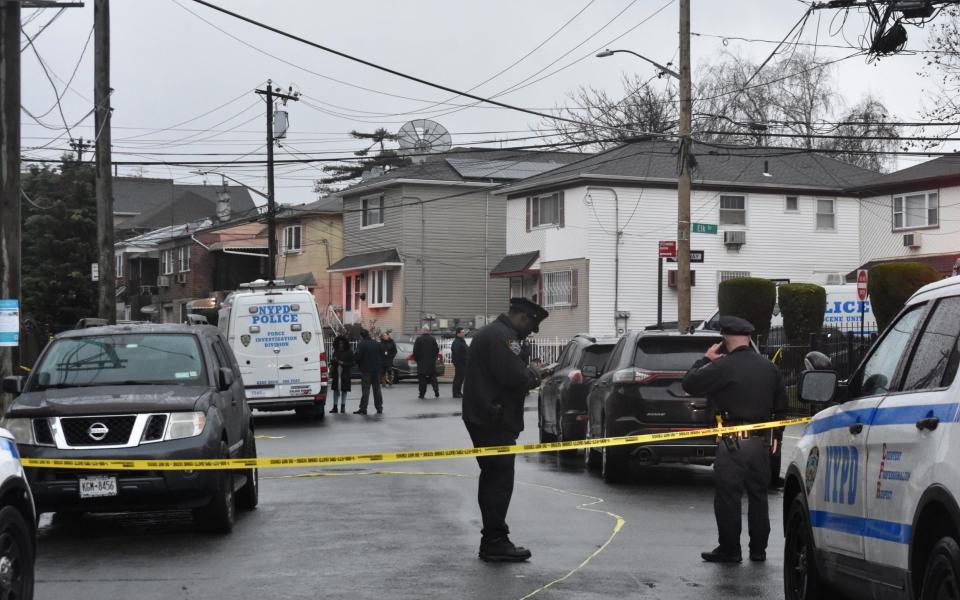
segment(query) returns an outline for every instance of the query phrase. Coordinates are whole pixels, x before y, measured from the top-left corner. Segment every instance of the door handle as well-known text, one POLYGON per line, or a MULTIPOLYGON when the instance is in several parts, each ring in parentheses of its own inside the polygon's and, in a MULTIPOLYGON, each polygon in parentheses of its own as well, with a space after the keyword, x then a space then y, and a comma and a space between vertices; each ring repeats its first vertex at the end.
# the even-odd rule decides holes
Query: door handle
POLYGON ((916 426, 918 430, 922 430, 926 429, 930 431, 936 430, 940 421, 938 417, 933 416, 920 419, 916 422, 916 426))
POLYGON ((288 364, 287 364, 279 366, 279 369, 284 370, 292 369, 293 368, 292 365, 288 364))
POLYGON ((850 425, 849 430, 851 434, 857 435, 861 433, 863 429, 863 424, 859 422, 850 425))

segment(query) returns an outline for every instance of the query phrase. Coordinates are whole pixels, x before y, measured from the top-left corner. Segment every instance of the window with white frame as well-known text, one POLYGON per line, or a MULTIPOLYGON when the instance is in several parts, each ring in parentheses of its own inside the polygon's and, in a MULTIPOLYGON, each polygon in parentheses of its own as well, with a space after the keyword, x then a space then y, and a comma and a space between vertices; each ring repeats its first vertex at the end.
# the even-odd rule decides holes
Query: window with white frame
POLYGON ((557 192, 552 194, 532 197, 528 200, 528 217, 530 229, 541 227, 558 226, 562 227, 564 225, 563 210, 563 199, 561 193, 557 192))
POLYGON ((161 251, 161 266, 163 275, 169 275, 174 273, 174 255, 172 249, 170 249, 161 251))
POLYGON ((543 274, 544 280, 544 306, 557 307, 571 306, 575 305, 574 292, 574 273, 571 269, 565 271, 547 272, 543 274))
POLYGON ((831 231, 836 229, 835 208, 835 199, 816 199, 816 229, 831 231))
POLYGON ((740 196, 720 195, 720 206, 719 225, 746 225, 746 200, 744 196, 740 196))
POLYGON ((302 252, 302 228, 300 224, 285 226, 283 233, 283 253, 298 253, 302 252))
POLYGON ((785 196, 785 212, 799 212, 799 196, 785 196))
POLYGON ((939 225, 939 196, 937 191, 906 194, 892 197, 893 209, 893 229, 896 230, 927 227, 935 227, 939 225))
POLYGON ((367 299, 369 307, 387 307, 392 305, 393 295, 393 270, 372 270, 368 272, 368 282, 367 299))
POLYGON ((191 246, 187 245, 188 246, 182 246, 178 248, 178 272, 186 272, 190 271, 191 246))
POLYGON ((124 259, 123 254, 117 254, 115 258, 115 270, 116 278, 122 278, 124 274, 124 259))
POLYGON ((382 195, 374 198, 367 198, 362 200, 362 227, 370 227, 384 224, 384 198, 382 195))
POLYGON ((744 271, 718 271, 718 283, 721 282, 741 278, 750 277, 750 272, 744 271))

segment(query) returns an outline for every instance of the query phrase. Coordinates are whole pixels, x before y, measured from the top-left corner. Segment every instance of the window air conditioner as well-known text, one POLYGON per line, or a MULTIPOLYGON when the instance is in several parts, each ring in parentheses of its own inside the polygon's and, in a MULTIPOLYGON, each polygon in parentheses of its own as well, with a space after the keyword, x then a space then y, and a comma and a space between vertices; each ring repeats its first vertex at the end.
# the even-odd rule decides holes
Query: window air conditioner
POLYGON ((903 235, 903 246, 907 248, 919 248, 921 245, 921 233, 909 233, 903 235))
POLYGON ((730 246, 740 246, 746 243, 746 231, 724 231, 724 244, 730 246))
POLYGON ((169 277, 167 276, 162 275, 157 277, 157 287, 169 287, 169 277))
POLYGON ((187 274, 182 272, 176 274, 176 278, 175 279, 176 283, 181 284, 186 284, 187 282, 187 274))

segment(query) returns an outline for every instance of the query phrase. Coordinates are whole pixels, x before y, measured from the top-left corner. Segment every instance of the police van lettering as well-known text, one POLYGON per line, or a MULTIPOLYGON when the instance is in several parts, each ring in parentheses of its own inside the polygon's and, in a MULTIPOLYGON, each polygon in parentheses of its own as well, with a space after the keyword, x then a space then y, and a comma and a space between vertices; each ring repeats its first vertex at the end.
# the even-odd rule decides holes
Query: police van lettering
POLYGON ((824 502, 852 505, 856 503, 859 462, 859 453, 856 447, 842 446, 829 446, 825 448, 826 452, 824 484, 824 502))
POLYGON ((270 348, 284 348, 289 347, 291 343, 297 340, 299 336, 293 335, 288 335, 287 332, 281 331, 268 331, 265 335, 255 337, 254 340, 257 344, 261 344, 265 347, 270 348))
POLYGON ((894 491, 890 489, 883 489, 882 482, 908 482, 912 473, 908 471, 887 470, 887 463, 900 461, 903 453, 899 450, 888 450, 886 443, 882 444, 882 452, 881 461, 876 484, 876 499, 887 500, 893 499, 894 491))
POLYGON ((847 301, 836 301, 830 302, 826 305, 824 321, 826 323, 860 322, 860 314, 871 315, 870 301, 863 301, 849 300, 847 301))
POLYGON ((280 304, 272 305, 261 305, 257 307, 257 313, 252 318, 252 324, 299 323, 299 315, 294 312, 291 304, 280 304))

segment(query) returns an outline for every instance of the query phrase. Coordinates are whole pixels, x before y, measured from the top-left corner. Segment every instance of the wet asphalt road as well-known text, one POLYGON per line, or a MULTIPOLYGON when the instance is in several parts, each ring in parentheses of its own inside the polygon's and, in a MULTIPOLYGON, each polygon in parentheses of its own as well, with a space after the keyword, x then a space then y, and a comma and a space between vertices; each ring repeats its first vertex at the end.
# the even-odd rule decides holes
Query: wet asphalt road
MULTIPOLYGON (((195 533, 188 512, 87 516, 77 523, 62 523, 46 514, 41 520, 36 593, 37 599, 135 599, 392 598, 548 599, 635 598, 694 600, 709 598, 782 599, 781 495, 771 491, 771 544, 764 564, 716 565, 703 563, 698 554, 715 546, 716 534, 712 510, 712 470, 695 466, 660 467, 641 471, 631 484, 611 486, 583 470, 582 459, 543 454, 517 457, 517 484, 509 517, 514 541, 533 550, 533 560, 524 564, 490 565, 478 560, 479 514, 475 498, 478 469, 473 458, 385 466, 383 471, 353 468, 261 471, 260 508, 243 514, 229 537, 195 533)), ((468 446, 469 441, 459 416, 459 401, 451 399, 449 385, 441 385, 441 399, 416 400, 416 384, 402 383, 385 392, 385 416, 330 415, 320 424, 300 423, 291 413, 255 414, 260 456, 304 455, 468 446)), ((521 442, 536 441, 536 411, 529 409, 521 442)), ((355 390, 348 409, 356 410, 359 393, 355 390)), ((535 396, 530 396, 527 407, 536 407, 535 396)), ((795 440, 787 437, 787 453, 795 440)))

